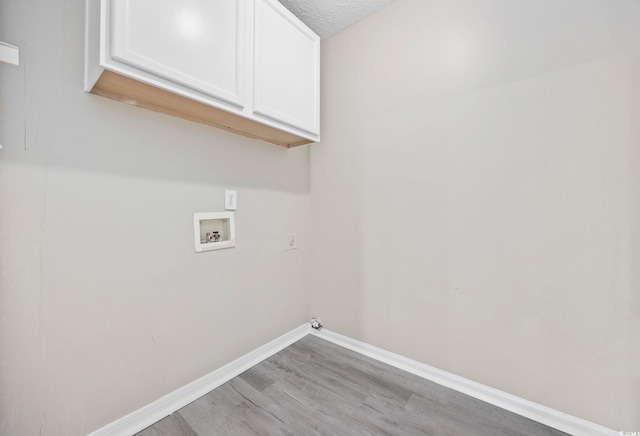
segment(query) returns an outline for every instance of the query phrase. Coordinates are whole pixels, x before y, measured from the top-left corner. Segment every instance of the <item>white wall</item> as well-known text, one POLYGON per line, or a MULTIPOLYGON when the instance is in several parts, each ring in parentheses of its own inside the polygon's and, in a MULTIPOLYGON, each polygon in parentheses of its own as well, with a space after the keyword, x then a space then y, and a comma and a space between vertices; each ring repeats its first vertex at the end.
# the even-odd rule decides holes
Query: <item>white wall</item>
POLYGON ((402 0, 323 43, 323 143, 311 147, 311 224, 312 244, 310 294, 311 312, 321 317, 327 327, 471 379, 612 428, 632 430, 640 428, 640 171, 639 131, 638 2, 631 0, 544 0, 534 1, 492 0, 402 0))
POLYGON ((640 267, 640 147, 640 69, 638 65, 638 3, 632 0, 444 1, 403 0, 323 43, 323 142, 311 147, 311 228, 309 222, 309 147, 288 150, 82 93, 83 2, 75 0, 0 0, 0 39, 21 46, 21 67, 0 66, 0 241, 0 435, 85 434, 201 376, 307 320, 306 287, 313 314, 321 316, 328 327, 503 390, 617 429, 640 428, 640 267), (224 188, 238 189, 237 248, 200 254, 193 253, 192 213, 222 209, 224 188), (299 251, 283 251, 284 234, 298 232, 299 251), (312 243, 311 269, 307 272, 307 254, 312 243))
POLYGON ((74 0, 0 0, 0 39, 20 46, 21 67, 0 66, 0 191, 0 435, 76 435, 88 433, 204 375, 306 321, 306 303, 309 190, 309 148, 286 149, 83 93, 84 1, 74 0), (193 244, 193 212, 222 211, 224 188, 238 190, 237 248, 195 255, 193 244), (298 233, 299 250, 285 252, 285 234, 298 233))

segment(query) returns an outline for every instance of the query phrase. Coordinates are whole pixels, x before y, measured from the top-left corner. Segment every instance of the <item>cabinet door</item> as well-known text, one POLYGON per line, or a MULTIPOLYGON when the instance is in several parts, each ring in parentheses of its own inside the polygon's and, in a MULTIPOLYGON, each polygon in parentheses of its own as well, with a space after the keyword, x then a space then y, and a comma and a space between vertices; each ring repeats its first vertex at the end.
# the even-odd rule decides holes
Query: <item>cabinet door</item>
POLYGON ((253 110, 254 114, 268 118, 314 134, 319 134, 319 86, 320 38, 309 29, 287 10, 275 0, 254 0, 254 105, 253 110))
POLYGON ((111 0, 111 15, 112 47, 111 58, 165 79, 240 107, 244 106, 245 54, 245 0, 111 0))

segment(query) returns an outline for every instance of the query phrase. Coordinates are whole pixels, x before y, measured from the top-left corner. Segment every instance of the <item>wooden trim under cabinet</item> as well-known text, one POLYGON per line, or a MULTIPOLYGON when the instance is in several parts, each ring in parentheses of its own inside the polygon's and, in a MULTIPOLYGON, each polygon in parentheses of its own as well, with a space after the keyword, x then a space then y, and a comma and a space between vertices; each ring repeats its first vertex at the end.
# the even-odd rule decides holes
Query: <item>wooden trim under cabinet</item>
POLYGON ((312 143, 313 141, 257 122, 243 117, 187 98, 105 69, 92 89, 91 93, 129 104, 215 127, 248 137, 264 141, 289 148, 312 143))

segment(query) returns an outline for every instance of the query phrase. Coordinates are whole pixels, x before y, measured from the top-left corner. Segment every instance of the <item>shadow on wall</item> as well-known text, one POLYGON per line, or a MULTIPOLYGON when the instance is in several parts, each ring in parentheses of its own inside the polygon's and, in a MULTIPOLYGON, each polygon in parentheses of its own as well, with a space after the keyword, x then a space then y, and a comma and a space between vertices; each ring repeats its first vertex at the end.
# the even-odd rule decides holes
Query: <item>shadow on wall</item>
POLYGON ((24 119, 12 124, 10 138, 4 139, 3 162, 76 168, 83 171, 112 173, 130 177, 163 179, 189 183, 217 184, 222 183, 230 186, 267 189, 296 193, 308 193, 308 148, 304 146, 293 149, 288 149, 230 133, 222 130, 157 113, 85 93, 72 104, 67 104, 65 112, 56 112, 55 103, 48 104, 47 95, 34 98, 28 105, 24 119))
MULTIPOLYGON (((630 209, 631 213, 630 222, 636 224, 632 226, 630 246, 631 252, 629 266, 630 278, 631 282, 629 288, 637 290, 631 294, 633 299, 629 311, 629 318, 635 320, 635 325, 640 327, 640 269, 636 266, 640 265, 640 172, 636 169, 640 168, 640 149, 637 145, 640 137, 640 122, 631 122, 631 137, 636 139, 631 143, 637 146, 630 147, 630 154, 628 162, 631 185, 629 192, 632 192, 630 209)), ((633 416, 635 420, 634 424, 635 428, 640 428, 640 378, 635 381, 634 395, 629 404, 629 416, 633 416)), ((640 81, 631 81, 633 87, 631 92, 634 97, 630 99, 633 106, 630 112, 633 120, 640 120, 640 81)), ((640 56, 636 56, 631 65, 630 77, 640 77, 640 56)), ((635 362, 640 362, 640 347, 636 347, 635 354, 631 353, 635 362)))
MULTIPOLYGON (((628 160, 630 179, 631 183, 630 192, 632 192, 630 209, 631 213, 630 220, 631 223, 636 223, 632 229, 630 245, 631 243, 631 252, 629 268, 631 284, 630 289, 640 289, 640 270, 636 267, 640 262, 640 224, 640 201, 640 172, 636 169, 640 168, 640 150, 638 146, 630 147, 630 155, 628 160)), ((630 111, 633 120, 640 120, 640 82, 636 81, 631 81, 632 85, 631 93, 636 97, 630 99, 633 106, 630 111)), ((633 293, 632 312, 630 316, 640 321, 640 292, 633 293)), ((630 71, 630 77, 640 77, 640 56, 636 56, 632 61, 630 71)), ((630 133, 631 137, 636 139, 633 143, 637 144, 640 139, 640 123, 631 121, 630 126, 632 130, 630 133)), ((638 386, 638 406, 635 410, 640 410, 640 380, 638 386)))

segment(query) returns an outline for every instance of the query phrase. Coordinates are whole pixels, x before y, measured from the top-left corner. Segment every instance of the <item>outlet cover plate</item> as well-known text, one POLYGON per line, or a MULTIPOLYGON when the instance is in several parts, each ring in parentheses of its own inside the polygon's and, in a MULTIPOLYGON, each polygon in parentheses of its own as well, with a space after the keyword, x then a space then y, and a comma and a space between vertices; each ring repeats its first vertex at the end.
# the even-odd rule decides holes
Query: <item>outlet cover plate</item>
POLYGON ((225 190, 225 210, 236 210, 237 208, 237 192, 234 190, 225 190))
POLYGON ((297 245, 297 238, 296 234, 290 234, 286 236, 285 240, 286 244, 286 250, 295 250, 298 248, 297 245))

